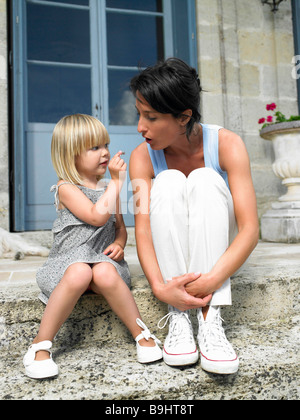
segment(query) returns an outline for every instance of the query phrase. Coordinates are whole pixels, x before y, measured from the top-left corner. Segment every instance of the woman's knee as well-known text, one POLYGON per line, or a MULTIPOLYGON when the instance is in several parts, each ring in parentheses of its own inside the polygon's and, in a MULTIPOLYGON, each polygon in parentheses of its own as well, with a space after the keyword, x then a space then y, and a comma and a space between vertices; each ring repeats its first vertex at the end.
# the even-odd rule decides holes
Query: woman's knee
POLYGON ((162 172, 156 177, 153 185, 151 191, 152 194, 158 193, 159 194, 165 195, 167 194, 168 196, 173 194, 173 192, 177 192, 183 190, 185 190, 186 186, 186 177, 181 171, 172 169, 168 170, 162 172))
POLYGON ((186 176, 181 172, 177 170, 168 170, 160 173, 155 180, 151 190, 151 201, 150 208, 152 214, 158 212, 159 214, 163 212, 168 213, 173 210, 173 206, 177 207, 178 203, 185 202, 186 200, 186 176))
POLYGON ((215 198, 219 200, 221 196, 226 202, 230 199, 231 195, 226 183, 219 173, 214 170, 210 168, 200 168, 191 172, 188 178, 187 183, 187 194, 190 200, 190 196, 196 196, 200 201, 209 199, 210 200, 215 198))
POLYGON ((204 168, 199 168, 191 172, 188 177, 188 181, 187 181, 189 185, 198 185, 201 181, 205 183, 207 185, 219 185, 225 187, 227 187, 225 182, 221 175, 211 168, 206 167, 204 168))
POLYGON ((90 283, 92 279, 92 269, 88 264, 84 263, 76 263, 69 266, 65 272, 62 281, 71 289, 81 291, 86 289, 90 283))

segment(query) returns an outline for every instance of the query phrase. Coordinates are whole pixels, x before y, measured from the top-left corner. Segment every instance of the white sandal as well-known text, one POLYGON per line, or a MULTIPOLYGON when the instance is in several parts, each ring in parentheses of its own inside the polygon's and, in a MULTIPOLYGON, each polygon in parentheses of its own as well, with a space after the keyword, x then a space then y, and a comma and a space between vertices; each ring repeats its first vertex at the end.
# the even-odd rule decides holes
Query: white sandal
POLYGON ((162 356, 162 351, 158 345, 162 343, 157 339, 154 335, 150 333, 149 329, 146 326, 140 319, 136 319, 137 324, 144 330, 135 338, 136 343, 137 353, 138 362, 143 363, 148 363, 156 361, 162 359, 163 355, 162 356), (141 346, 138 342, 143 338, 148 341, 151 337, 155 342, 155 347, 149 347, 141 346))
POLYGON ((36 344, 32 344, 29 348, 26 354, 23 359, 23 363, 25 368, 25 374, 29 377, 35 379, 42 379, 57 376, 59 371, 58 367, 55 363, 52 358, 52 353, 50 350, 52 346, 52 341, 43 341, 36 344), (36 352, 41 351, 41 350, 49 352, 50 358, 42 361, 36 361, 35 358, 36 352))

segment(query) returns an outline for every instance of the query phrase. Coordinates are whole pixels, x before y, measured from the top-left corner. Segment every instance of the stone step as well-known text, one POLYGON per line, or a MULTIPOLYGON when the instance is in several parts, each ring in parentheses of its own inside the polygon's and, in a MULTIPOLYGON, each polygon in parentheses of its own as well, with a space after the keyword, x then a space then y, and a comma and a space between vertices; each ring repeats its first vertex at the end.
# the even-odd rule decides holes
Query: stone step
MULTIPOLYGON (((232 280, 233 306, 222 308, 222 316, 229 324, 242 324, 275 320, 280 322, 291 318, 299 312, 298 294, 300 249, 299 245, 266 244, 260 243, 250 258, 242 272, 232 280)), ((5 347, 24 346, 35 336, 45 307, 37 298, 39 291, 35 281, 35 270, 45 261, 36 257, 31 257, 18 262, 17 269, 14 261, 2 261, 0 265, 0 307, 0 345, 5 347)), ((115 338, 128 335, 127 331, 112 312, 103 298, 93 295, 86 295, 81 298, 69 319, 62 328, 58 336, 61 343, 72 344, 79 342, 108 341, 111 337, 115 338)), ((151 330, 159 336, 161 332, 157 329, 157 321, 167 313, 167 306, 159 301, 154 297, 138 263, 135 247, 128 247, 126 258, 130 266, 133 278, 133 286, 132 291, 144 320, 151 330)))
MULTIPOLYGON (((239 353, 241 364, 240 370, 236 375, 222 376, 205 373, 201 369, 199 363, 193 367, 177 369, 169 367, 162 362, 144 366, 137 363, 134 343, 129 333, 113 313, 102 298, 94 295, 86 295, 81 298, 71 316, 57 335, 54 345, 54 356, 61 369, 61 374, 56 379, 37 382, 26 378, 23 373, 22 356, 36 333, 45 307, 37 299, 39 291, 35 281, 35 271, 45 261, 37 257, 30 257, 18 262, 0 259, 0 347, 1 351, 0 368, 0 399, 101 399, 105 400, 138 399, 154 400, 175 399, 298 399, 299 359, 298 355, 299 341, 299 307, 298 294, 300 245, 270 244, 260 243, 250 258, 246 267, 232 282, 233 306, 222 309, 222 316, 227 322, 227 336, 239 353)), ((128 247, 126 257, 133 275, 133 292, 143 318, 154 333, 163 341, 167 331, 157 329, 157 321, 167 313, 167 306, 154 298, 138 263, 135 247, 128 247)))
MULTIPOLYGON (((155 400, 160 404, 165 400, 175 400, 174 404, 194 404, 193 400, 263 400, 267 399, 278 400, 282 399, 295 400, 299 399, 299 358, 297 354, 299 346, 299 316, 288 322, 265 322, 241 325, 231 325, 226 332, 228 337, 239 354, 240 368, 237 374, 225 376, 212 374, 203 371, 200 366, 200 362, 193 366, 182 368, 169 367, 162 361, 147 365, 141 365, 136 360, 135 342, 120 337, 115 340, 59 346, 55 342, 53 356, 60 369, 59 377, 50 380, 36 381, 25 377, 22 362, 24 348, 16 348, 12 351, 2 350, 0 362, 0 400, 29 400, 76 400, 83 399, 107 401, 108 408, 113 404, 107 400, 155 400)), ((130 401, 126 405, 130 406, 130 401)))

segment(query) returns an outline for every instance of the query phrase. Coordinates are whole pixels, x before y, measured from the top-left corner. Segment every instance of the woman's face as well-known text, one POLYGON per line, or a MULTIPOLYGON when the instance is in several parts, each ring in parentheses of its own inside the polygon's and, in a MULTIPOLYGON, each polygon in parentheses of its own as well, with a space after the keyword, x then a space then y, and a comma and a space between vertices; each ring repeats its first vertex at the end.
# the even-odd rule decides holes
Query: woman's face
POLYGON ((139 92, 136 93, 136 106, 139 117, 138 127, 137 129, 142 135, 153 150, 159 150, 164 149, 173 144, 178 138, 182 139, 182 135, 185 134, 185 128, 180 118, 176 119, 172 114, 163 114, 153 109, 139 92))

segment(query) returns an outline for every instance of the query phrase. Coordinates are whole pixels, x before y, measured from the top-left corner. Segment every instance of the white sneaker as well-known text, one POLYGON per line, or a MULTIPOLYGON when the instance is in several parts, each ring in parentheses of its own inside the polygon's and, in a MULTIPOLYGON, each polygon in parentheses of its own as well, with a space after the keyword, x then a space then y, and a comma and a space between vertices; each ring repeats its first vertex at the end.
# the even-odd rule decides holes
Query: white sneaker
POLYGON ((148 363, 156 361, 162 359, 162 351, 158 345, 162 343, 157 339, 154 335, 150 333, 149 329, 146 326, 140 319, 136 319, 137 324, 142 328, 143 328, 143 331, 135 338, 137 351, 137 357, 139 362, 142 363, 148 363), (153 347, 149 347, 141 346, 138 342, 143 338, 147 340, 148 342, 149 338, 152 338, 155 342, 155 346, 153 347))
POLYGON ((201 356, 201 367, 206 371, 219 374, 232 374, 238 372, 239 360, 235 352, 226 337, 222 324, 222 319, 220 315, 220 306, 210 306, 206 319, 203 318, 202 310, 198 310, 198 319, 199 323, 198 340, 201 356))
POLYGON ((164 362, 168 365, 173 366, 182 366, 194 364, 198 361, 199 355, 193 335, 192 325, 187 312, 171 311, 159 321, 158 326, 161 329, 165 327, 168 321, 170 321, 169 331, 164 344, 163 355, 164 362), (161 327, 160 324, 165 319, 165 323, 161 327))
POLYGON ((52 359, 52 354, 50 350, 52 346, 52 341, 43 341, 36 344, 32 344, 29 348, 26 354, 23 359, 23 363, 25 368, 25 374, 29 377, 35 379, 42 379, 57 376, 59 371, 58 367, 52 359), (48 351, 51 358, 41 361, 36 361, 35 358, 36 352, 41 351, 41 350, 48 351))

